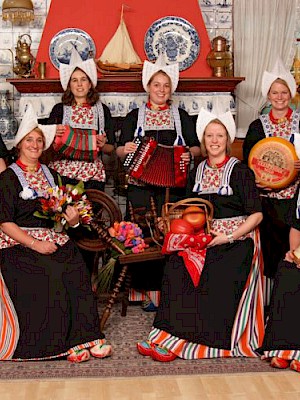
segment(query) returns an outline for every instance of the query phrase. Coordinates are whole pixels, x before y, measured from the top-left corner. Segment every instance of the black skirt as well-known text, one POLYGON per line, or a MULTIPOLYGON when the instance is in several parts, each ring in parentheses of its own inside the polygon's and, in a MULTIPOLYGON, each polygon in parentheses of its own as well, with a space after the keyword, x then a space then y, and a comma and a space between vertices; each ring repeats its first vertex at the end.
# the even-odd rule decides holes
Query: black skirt
POLYGON ((278 267, 278 271, 275 278, 270 307, 270 313, 265 333, 262 350, 300 350, 300 325, 298 321, 300 301, 300 269, 293 263, 282 260, 278 267))
POLYGON ((282 257, 289 249, 289 238, 291 214, 291 210, 294 210, 294 198, 292 199, 279 200, 274 198, 262 197, 263 214, 264 216, 260 225, 261 241, 262 250, 264 261, 264 275, 270 278, 274 278, 277 270, 277 267, 282 257))
POLYGON ((44 255, 19 245, 1 250, 1 271, 16 311, 20 328, 20 336, 13 357, 23 359, 55 356, 65 352, 74 346, 103 338, 104 334, 100 333, 96 299, 91 289, 90 279, 84 262, 77 246, 70 240, 51 255, 44 255))
POLYGON ((161 301, 154 323, 154 327, 167 332, 174 336, 194 343, 203 344, 214 348, 231 349, 231 335, 235 318, 241 297, 246 283, 251 266, 254 246, 252 239, 248 238, 243 241, 213 247, 207 250, 206 259, 198 287, 194 286, 181 257, 177 255, 171 255, 166 265, 163 279, 161 301))

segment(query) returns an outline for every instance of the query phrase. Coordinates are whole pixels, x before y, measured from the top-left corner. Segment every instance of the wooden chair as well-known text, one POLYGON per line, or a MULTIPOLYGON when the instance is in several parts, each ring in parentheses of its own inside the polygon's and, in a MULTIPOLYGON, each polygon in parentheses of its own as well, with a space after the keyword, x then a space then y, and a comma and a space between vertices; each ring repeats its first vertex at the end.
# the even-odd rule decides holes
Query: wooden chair
MULTIPOLYGON (((117 246, 110 236, 107 230, 109 226, 105 226, 101 220, 102 214, 100 214, 100 218, 95 218, 91 224, 94 232, 97 232, 97 241, 91 242, 85 239, 84 244, 84 248, 87 249, 95 248, 97 249, 106 250, 109 246, 117 250, 120 254, 118 261, 121 267, 121 270, 118 276, 115 284, 110 294, 100 321, 101 330, 103 330, 108 319, 111 313, 112 308, 122 288, 124 289, 122 297, 122 305, 121 316, 126 316, 128 304, 129 291, 131 284, 131 280, 130 265, 147 261, 154 261, 164 259, 164 257, 161 253, 161 246, 154 243, 151 237, 145 238, 146 243, 150 245, 144 252, 136 254, 125 254, 123 250, 117 246)), ((152 224, 155 240, 163 239, 156 225, 157 217, 154 201, 152 198, 151 203, 151 210, 145 213, 145 209, 133 209, 129 204, 130 221, 136 223, 143 229, 152 224)), ((119 221, 122 219, 115 219, 114 221, 119 221)))
POLYGON ((123 285, 124 285, 124 293, 122 299, 122 309, 121 316, 126 316, 127 308, 129 302, 128 297, 130 285, 130 274, 128 269, 130 264, 140 262, 151 260, 163 259, 159 246, 153 247, 152 246, 143 253, 126 255, 112 240, 108 232, 108 228, 113 225, 114 222, 122 220, 122 214, 120 209, 115 201, 110 196, 103 192, 93 189, 86 189, 87 198, 92 202, 94 215, 93 220, 91 224, 92 230, 86 237, 77 240, 78 246, 84 250, 91 251, 96 253, 93 269, 93 275, 98 274, 99 259, 106 252, 109 247, 113 247, 120 253, 119 262, 122 267, 116 282, 108 300, 100 321, 100 328, 103 330, 112 308, 118 296, 123 285))
POLYGON ((157 246, 150 247, 141 253, 135 254, 132 253, 127 255, 117 244, 113 241, 107 230, 97 223, 93 220, 92 225, 93 229, 98 232, 100 239, 109 246, 116 250, 120 253, 119 262, 122 267, 116 282, 107 302, 100 321, 100 327, 102 332, 111 313, 112 308, 124 283, 125 287, 122 299, 122 305, 121 316, 126 316, 128 304, 129 304, 128 296, 131 278, 129 268, 131 264, 152 260, 159 260, 165 258, 161 253, 161 248, 157 246))

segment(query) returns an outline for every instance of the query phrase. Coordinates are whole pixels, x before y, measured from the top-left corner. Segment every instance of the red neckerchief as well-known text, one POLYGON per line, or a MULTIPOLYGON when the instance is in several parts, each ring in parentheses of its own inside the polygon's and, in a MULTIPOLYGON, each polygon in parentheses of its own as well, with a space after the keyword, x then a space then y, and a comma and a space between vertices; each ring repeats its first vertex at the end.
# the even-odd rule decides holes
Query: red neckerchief
POLYGON ((227 154, 225 158, 221 163, 219 163, 214 165, 213 166, 210 162, 208 158, 207 161, 208 166, 214 169, 218 169, 225 165, 229 160, 230 158, 227 154))
POLYGON ((163 106, 156 106, 155 104, 155 106, 149 101, 151 100, 149 100, 146 105, 146 107, 152 110, 159 111, 161 111, 169 109, 169 105, 167 104, 163 106))
POLYGON ((277 124, 283 123, 284 122, 288 120, 290 120, 293 110, 290 108, 289 108, 285 116, 281 118, 275 118, 273 114, 273 113, 272 109, 269 114, 269 117, 272 123, 277 124))
MULTIPOLYGON (((20 161, 20 160, 19 158, 16 162, 16 163, 24 172, 28 172, 28 166, 24 164, 20 161)), ((35 171, 29 171, 31 172, 35 172, 39 170, 41 166, 40 162, 38 162, 35 168, 35 171)))

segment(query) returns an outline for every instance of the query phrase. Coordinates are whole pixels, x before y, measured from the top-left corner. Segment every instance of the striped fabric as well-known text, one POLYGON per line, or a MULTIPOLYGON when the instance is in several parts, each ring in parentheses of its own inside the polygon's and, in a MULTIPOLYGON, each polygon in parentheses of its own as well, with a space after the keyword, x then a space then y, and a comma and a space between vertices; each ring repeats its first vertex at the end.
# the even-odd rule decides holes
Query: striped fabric
POLYGON ((181 358, 186 359, 212 358, 219 357, 259 357, 255 350, 261 346, 263 340, 264 330, 264 318, 263 273, 263 263, 260 242, 259 230, 257 227, 250 235, 254 241, 254 254, 251 269, 240 301, 233 328, 231 338, 231 350, 218 349, 199 344, 187 342, 186 340, 173 336, 166 332, 155 328, 152 329, 149 335, 148 340, 163 347, 167 348, 181 358))
POLYGON ((13 361, 35 361, 50 360, 65 357, 76 351, 84 349, 88 349, 95 346, 99 344, 101 346, 106 343, 106 339, 99 339, 95 340, 78 345, 71 348, 67 351, 62 353, 53 355, 51 356, 35 358, 22 359, 18 358, 13 358, 13 361))
POLYGON ((271 350, 269 351, 265 351, 263 356, 262 359, 266 359, 274 357, 277 357, 288 360, 296 360, 300 362, 300 350, 271 350))
POLYGON ((160 297, 160 291, 147 291, 143 290, 139 291, 136 290, 131 288, 129 292, 129 301, 143 301, 148 300, 150 299, 155 306, 158 306, 159 305, 160 297))
POLYGON ((274 280, 275 279, 264 276, 263 277, 263 286, 264 300, 264 304, 265 306, 269 306, 270 304, 271 296, 274 284, 274 280))
POLYGON ((18 320, 14 306, 11 300, 9 295, 8 290, 4 282, 1 272, 0 273, 0 360, 11 360, 16 348, 20 334, 18 320))

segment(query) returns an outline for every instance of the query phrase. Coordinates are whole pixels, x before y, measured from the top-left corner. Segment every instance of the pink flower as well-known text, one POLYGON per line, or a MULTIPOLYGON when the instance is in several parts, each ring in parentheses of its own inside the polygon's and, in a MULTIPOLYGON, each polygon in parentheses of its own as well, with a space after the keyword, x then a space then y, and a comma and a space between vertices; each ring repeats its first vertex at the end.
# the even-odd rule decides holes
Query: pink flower
POLYGON ((114 228, 113 227, 109 227, 111 228, 108 228, 108 231, 111 237, 115 237, 116 236, 116 232, 114 228))
POLYGON ((110 236, 114 238, 118 241, 120 246, 125 250, 125 248, 128 252, 130 248, 134 254, 144 251, 145 248, 150 247, 145 244, 143 237, 142 231, 137 224, 130 222, 124 221, 119 222, 121 223, 115 222, 112 227, 108 229, 110 236))
POLYGON ((136 247, 133 247, 132 249, 132 253, 137 254, 141 251, 136 247))
POLYGON ((131 241, 130 239, 126 239, 124 243, 124 246, 127 247, 133 247, 134 245, 131 241))

